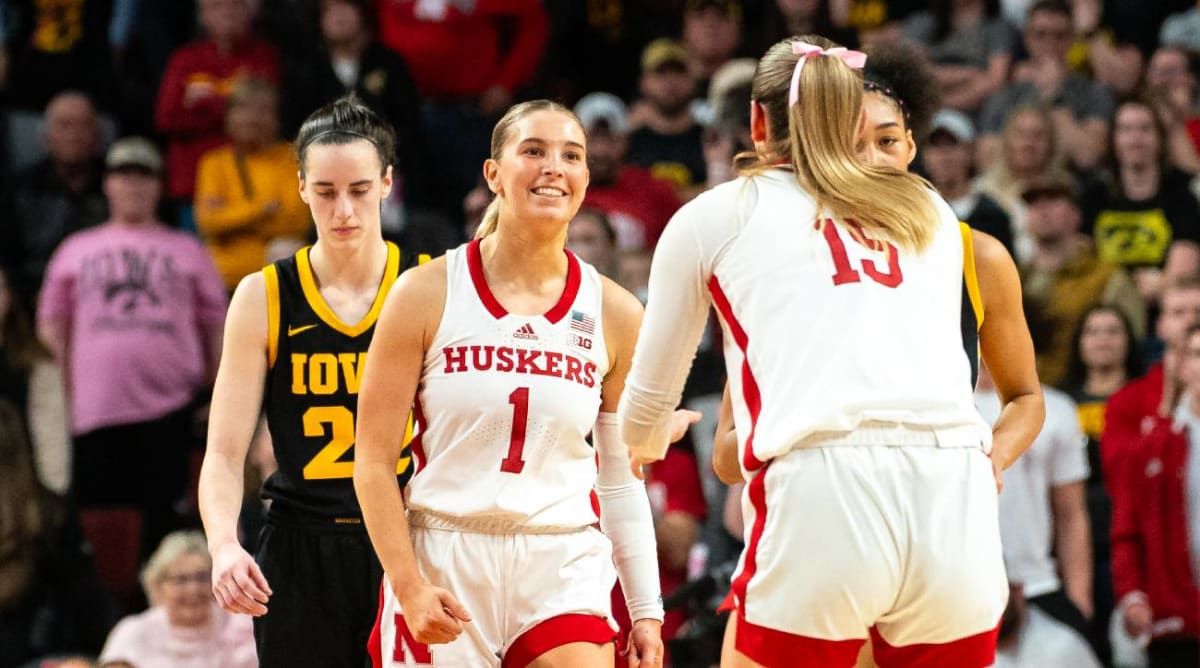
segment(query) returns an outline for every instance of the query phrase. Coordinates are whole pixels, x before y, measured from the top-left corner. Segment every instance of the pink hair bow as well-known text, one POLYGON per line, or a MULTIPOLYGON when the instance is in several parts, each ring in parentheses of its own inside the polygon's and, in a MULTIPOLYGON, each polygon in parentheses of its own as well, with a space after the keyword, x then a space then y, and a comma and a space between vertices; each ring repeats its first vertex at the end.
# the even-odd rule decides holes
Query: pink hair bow
POLYGON ((849 67, 853 69, 863 69, 868 56, 863 52, 850 50, 844 47, 836 47, 827 49, 802 41, 794 41, 792 45, 792 52, 800 56, 796 64, 791 80, 789 98, 789 107, 796 104, 799 98, 799 86, 800 74, 807 59, 811 56, 834 56, 839 58, 849 67))

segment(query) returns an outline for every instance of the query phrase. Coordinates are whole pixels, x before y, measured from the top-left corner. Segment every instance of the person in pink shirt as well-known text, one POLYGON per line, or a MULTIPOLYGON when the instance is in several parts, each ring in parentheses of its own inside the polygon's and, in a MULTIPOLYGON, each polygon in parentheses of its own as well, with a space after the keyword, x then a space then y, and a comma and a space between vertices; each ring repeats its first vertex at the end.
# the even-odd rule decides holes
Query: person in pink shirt
POLYGON ((209 586, 212 564, 203 533, 198 531, 178 531, 167 535, 151 557, 142 572, 143 585, 151 605, 149 610, 123 618, 111 632, 101 653, 100 659, 106 666, 111 662, 125 662, 138 668, 257 668, 259 664, 256 655, 251 617, 225 612, 217 603, 209 586))
POLYGON ((197 397, 212 386, 226 306, 225 287, 212 261, 195 237, 168 227, 155 218, 162 188, 162 159, 156 148, 144 138, 125 138, 115 143, 107 154, 103 188, 110 208, 109 222, 69 236, 51 257, 38 306, 38 331, 63 367, 71 409, 71 430, 75 440, 73 471, 74 491, 79 507, 130 506, 142 509, 144 517, 143 545, 152 546, 177 524, 173 506, 183 495, 193 437, 193 415, 197 397))

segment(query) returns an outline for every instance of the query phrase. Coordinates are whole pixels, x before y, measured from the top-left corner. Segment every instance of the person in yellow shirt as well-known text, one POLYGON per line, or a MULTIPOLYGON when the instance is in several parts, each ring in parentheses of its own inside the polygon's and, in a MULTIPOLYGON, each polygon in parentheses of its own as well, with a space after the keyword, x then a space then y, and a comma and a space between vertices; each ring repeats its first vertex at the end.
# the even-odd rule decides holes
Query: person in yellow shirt
POLYGON ((267 247, 272 241, 282 238, 306 239, 311 226, 309 212, 295 189, 296 160, 290 144, 279 139, 279 93, 274 84, 262 80, 248 79, 239 83, 230 95, 225 128, 231 143, 203 154, 199 164, 195 196, 196 225, 228 289, 232 291, 241 278, 262 268, 266 262, 267 247))

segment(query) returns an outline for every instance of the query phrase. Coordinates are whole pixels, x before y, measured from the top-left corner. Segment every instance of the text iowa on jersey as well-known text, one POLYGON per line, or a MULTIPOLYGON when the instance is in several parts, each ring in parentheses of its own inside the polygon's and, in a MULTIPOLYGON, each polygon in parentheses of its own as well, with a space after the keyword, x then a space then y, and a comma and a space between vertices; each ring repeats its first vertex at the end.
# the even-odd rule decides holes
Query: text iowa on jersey
POLYGON ((292 383, 291 390, 294 395, 329 395, 337 393, 343 386, 348 394, 357 395, 367 356, 367 352, 343 352, 339 353, 291 354, 292 383))

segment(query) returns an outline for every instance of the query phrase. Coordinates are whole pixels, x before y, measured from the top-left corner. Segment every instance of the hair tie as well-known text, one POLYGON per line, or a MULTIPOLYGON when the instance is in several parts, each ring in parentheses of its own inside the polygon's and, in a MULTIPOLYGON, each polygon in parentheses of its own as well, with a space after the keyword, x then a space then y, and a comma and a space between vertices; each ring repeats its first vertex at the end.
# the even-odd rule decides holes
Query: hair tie
POLYGON ((867 56, 864 52, 849 50, 844 47, 835 47, 827 49, 802 41, 794 41, 792 45, 792 52, 800 56, 796 64, 791 80, 788 107, 795 105, 799 99, 799 85, 800 75, 806 61, 811 56, 833 56, 839 58, 849 67, 853 69, 862 69, 866 62, 867 56))

